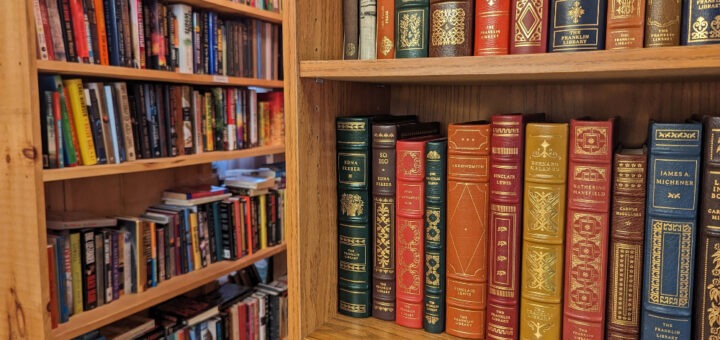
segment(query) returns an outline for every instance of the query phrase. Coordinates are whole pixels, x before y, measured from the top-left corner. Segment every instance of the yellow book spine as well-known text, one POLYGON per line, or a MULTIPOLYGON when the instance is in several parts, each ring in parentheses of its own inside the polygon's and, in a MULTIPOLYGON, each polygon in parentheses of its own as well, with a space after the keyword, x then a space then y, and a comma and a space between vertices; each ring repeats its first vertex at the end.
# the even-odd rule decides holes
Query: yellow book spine
POLYGON ((266 199, 266 195, 260 195, 259 198, 259 222, 260 232, 259 230, 260 238, 260 249, 263 249, 267 247, 267 222, 266 199))
POLYGON ((191 212, 190 216, 191 236, 192 240, 193 260, 194 264, 193 268, 196 270, 202 268, 202 264, 200 251, 198 229, 198 220, 196 212, 191 212))
POLYGON ((71 258, 72 284, 73 302, 73 313, 76 314, 83 311, 82 279, 81 268, 81 255, 80 233, 70 233, 71 258))
POLYGON ((75 131, 76 131, 80 152, 82 159, 83 165, 92 165, 97 164, 97 159, 93 140, 91 127, 82 83, 82 79, 69 79, 62 82, 67 89, 73 117, 75 131))
POLYGON ((206 151, 214 151, 214 136, 213 132, 214 126, 214 117, 212 107, 212 98, 211 93, 206 93, 204 103, 205 132, 206 144, 206 151))

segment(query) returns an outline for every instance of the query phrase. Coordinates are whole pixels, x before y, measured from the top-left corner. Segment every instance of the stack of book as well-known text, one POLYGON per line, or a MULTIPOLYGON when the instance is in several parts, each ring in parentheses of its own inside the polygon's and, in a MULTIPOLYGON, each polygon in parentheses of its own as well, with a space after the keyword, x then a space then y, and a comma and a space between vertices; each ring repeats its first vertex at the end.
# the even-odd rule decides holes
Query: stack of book
POLYGON ((34 9, 39 59, 173 71, 188 73, 235 76, 265 79, 282 79, 280 26, 258 20, 224 18, 213 12, 196 10, 185 4, 167 4, 158 0, 34 0, 34 9))
POLYGON ((703 338, 716 334, 718 296, 720 239, 715 222, 720 219, 718 166, 720 117, 695 117, 688 123, 649 123, 648 147, 628 148, 615 145, 619 125, 616 120, 572 120, 568 123, 546 123, 542 114, 493 116, 490 121, 449 124, 446 138, 438 138, 439 123, 419 123, 414 116, 337 117, 338 203, 338 309, 341 314, 392 320, 401 325, 470 338, 541 338, 546 339, 667 338, 689 339, 691 332, 703 338))
POLYGON ((63 79, 58 76, 41 75, 40 80, 43 159, 45 168, 60 168, 80 165, 113 164, 140 159, 167 157, 222 150, 234 150, 260 146, 281 145, 284 141, 283 93, 279 91, 260 93, 253 89, 241 88, 208 88, 151 83, 99 82, 84 82, 80 79, 63 79))

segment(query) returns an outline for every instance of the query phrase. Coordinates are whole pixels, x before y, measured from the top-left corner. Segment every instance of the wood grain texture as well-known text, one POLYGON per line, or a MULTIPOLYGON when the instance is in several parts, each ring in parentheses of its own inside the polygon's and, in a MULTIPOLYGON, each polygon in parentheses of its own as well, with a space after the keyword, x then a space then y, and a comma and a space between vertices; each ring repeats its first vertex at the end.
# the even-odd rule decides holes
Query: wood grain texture
POLYGON ((151 288, 140 294, 123 295, 120 299, 109 304, 72 316, 68 322, 60 325, 51 332, 49 338, 61 340, 73 338, 153 306, 174 297, 211 282, 222 276, 251 265, 255 262, 282 252, 286 249, 286 245, 282 244, 261 250, 254 254, 235 261, 223 261, 214 263, 204 268, 160 283, 157 287, 151 288))
POLYGON ((235 16, 247 17, 252 18, 259 19, 264 21, 278 24, 282 24, 282 13, 273 12, 234 2, 230 0, 173 0, 169 2, 183 3, 191 6, 195 8, 199 8, 213 11, 219 13, 235 16))
POLYGON ((617 79, 660 79, 694 77, 710 77, 720 75, 720 45, 706 45, 702 46, 687 46, 583 52, 549 53, 526 55, 514 55, 446 58, 420 58, 405 60, 337 60, 338 58, 325 58, 328 60, 302 59, 300 66, 300 76, 304 78, 319 78, 333 80, 380 83, 440 83, 444 84, 504 82, 579 81, 617 79))
POLYGON ((368 339, 381 340, 385 339, 389 340, 404 339, 460 339, 445 333, 437 334, 428 333, 421 329, 412 329, 401 326, 391 321, 385 321, 374 318, 368 318, 360 319, 337 315, 310 334, 307 338, 321 340, 350 339, 368 339))
POLYGON ((144 69, 138 69, 126 67, 73 63, 69 62, 37 60, 38 69, 39 73, 56 74, 64 76, 87 77, 93 77, 107 79, 115 79, 149 81, 214 86, 253 86, 267 88, 283 88, 283 80, 271 80, 213 75, 193 74, 189 74, 167 71, 144 69))
POLYGON ((268 146, 232 151, 225 151, 209 152, 198 154, 173 157, 146 159, 116 164, 109 164, 89 166, 81 166, 56 169, 49 169, 43 170, 43 180, 47 182, 71 179, 92 177, 128 173, 152 171, 208 163, 216 161, 248 157, 262 156, 267 155, 281 153, 285 152, 285 147, 281 145, 279 146, 268 146))

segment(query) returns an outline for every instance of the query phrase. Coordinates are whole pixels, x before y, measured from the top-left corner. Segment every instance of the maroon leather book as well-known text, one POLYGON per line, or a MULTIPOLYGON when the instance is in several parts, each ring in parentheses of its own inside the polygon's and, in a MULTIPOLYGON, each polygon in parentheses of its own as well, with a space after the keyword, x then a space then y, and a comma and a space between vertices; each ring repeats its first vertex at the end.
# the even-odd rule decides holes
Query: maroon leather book
POLYGON ((473 29, 474 5, 475 1, 471 0, 430 0, 430 32, 429 57, 436 57, 470 56, 473 55, 473 29))
POLYGON ((609 220, 611 173, 614 137, 613 137, 614 119, 603 121, 585 121, 572 119, 570 125, 570 146, 568 175, 566 244, 563 322, 563 339, 575 339, 604 340, 605 312, 609 234, 609 220))
POLYGON ((401 140, 397 142, 396 161, 397 159, 396 184, 396 268, 397 272, 396 287, 396 323, 403 326, 413 328, 422 328, 424 288, 424 210, 425 148, 427 141, 437 137, 422 137, 414 139, 401 140))
POLYGON ((490 182, 490 204, 488 225, 489 235, 488 258, 487 335, 487 339, 516 339, 519 335, 520 268, 522 239, 523 168, 525 124, 528 120, 535 122, 545 116, 541 114, 527 116, 513 114, 511 115, 496 115, 491 118, 490 182))
POLYGON ((478 56, 483 55, 501 55, 508 54, 509 50, 510 14, 510 0, 481 0, 476 2, 475 11, 475 28, 474 55, 478 56))
POLYGON ((511 17, 510 24, 512 28, 510 36, 510 54, 547 53, 549 0, 511 0, 511 17))

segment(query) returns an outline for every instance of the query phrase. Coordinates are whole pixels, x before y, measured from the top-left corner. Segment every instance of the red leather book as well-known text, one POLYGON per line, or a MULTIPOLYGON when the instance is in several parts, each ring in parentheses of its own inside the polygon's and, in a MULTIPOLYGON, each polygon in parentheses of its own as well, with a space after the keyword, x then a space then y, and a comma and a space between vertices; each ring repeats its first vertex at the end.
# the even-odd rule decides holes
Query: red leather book
POLYGON ((376 46, 377 59, 393 59, 395 55, 395 0, 377 0, 377 29, 376 46))
POLYGON ((486 293, 487 289, 487 253, 489 182, 490 123, 485 121, 449 125, 448 132, 447 239, 446 254, 447 258, 446 271, 447 278, 446 299, 446 332, 451 335, 479 339, 485 336, 486 293))
POLYGON ((427 141, 438 137, 432 136, 402 140, 398 140, 396 148, 396 259, 396 323, 403 326, 413 328, 422 328, 424 288, 424 206, 425 148, 427 141))
POLYGON ((569 339, 580 338, 590 340, 604 340, 605 313, 609 235, 609 221, 612 155, 614 150, 613 141, 614 118, 606 121, 590 121, 572 120, 570 124, 570 144, 568 178, 568 208, 567 213, 563 329, 563 338, 569 339))
POLYGON ((510 0, 478 0, 475 5, 475 30, 474 55, 478 56, 483 55, 501 55, 508 54, 509 50, 510 12, 510 0))
POLYGON ((491 127, 492 131, 490 157, 490 204, 488 224, 489 234, 488 259, 487 330, 487 339, 516 339, 519 335, 520 267, 522 238, 523 168, 525 125, 527 121, 541 120, 542 114, 526 116, 515 114, 511 115, 496 115, 491 118, 491 127))
POLYGON ((510 24, 512 28, 510 35, 510 54, 544 53, 547 51, 548 29, 549 0, 511 0, 511 17, 510 24))

